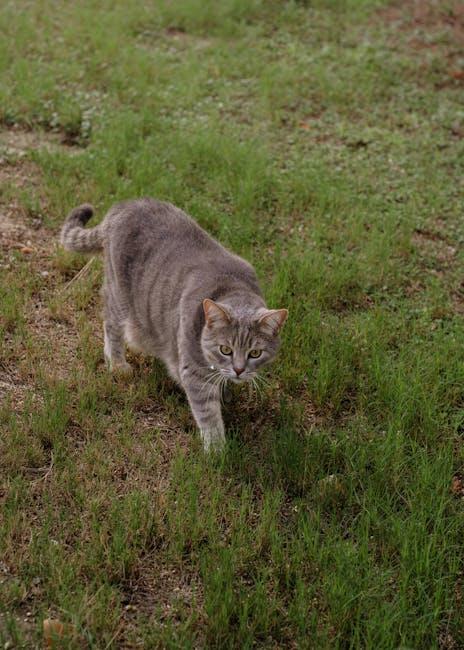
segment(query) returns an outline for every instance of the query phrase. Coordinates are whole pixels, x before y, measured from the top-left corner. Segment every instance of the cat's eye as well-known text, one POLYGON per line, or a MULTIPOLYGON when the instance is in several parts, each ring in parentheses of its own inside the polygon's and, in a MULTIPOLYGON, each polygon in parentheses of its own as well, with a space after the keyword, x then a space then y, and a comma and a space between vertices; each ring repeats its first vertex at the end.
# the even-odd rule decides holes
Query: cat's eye
POLYGON ((231 355, 232 353, 232 348, 229 348, 231 347, 225 345, 221 345, 220 348, 221 353, 224 355, 231 355))
POLYGON ((253 349, 249 352, 249 354, 248 356, 252 358, 257 358, 261 356, 263 350, 253 349))

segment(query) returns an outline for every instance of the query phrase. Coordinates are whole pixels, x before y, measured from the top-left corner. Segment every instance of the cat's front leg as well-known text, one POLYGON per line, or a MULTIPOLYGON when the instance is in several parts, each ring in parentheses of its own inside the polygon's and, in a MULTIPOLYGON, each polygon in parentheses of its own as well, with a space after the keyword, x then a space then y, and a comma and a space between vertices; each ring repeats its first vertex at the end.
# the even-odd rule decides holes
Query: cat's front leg
POLYGON ((218 451, 222 450, 225 444, 224 426, 221 411, 221 397, 219 387, 210 384, 207 377, 203 377, 185 371, 181 373, 182 384, 188 399, 192 413, 199 428, 205 451, 218 451))

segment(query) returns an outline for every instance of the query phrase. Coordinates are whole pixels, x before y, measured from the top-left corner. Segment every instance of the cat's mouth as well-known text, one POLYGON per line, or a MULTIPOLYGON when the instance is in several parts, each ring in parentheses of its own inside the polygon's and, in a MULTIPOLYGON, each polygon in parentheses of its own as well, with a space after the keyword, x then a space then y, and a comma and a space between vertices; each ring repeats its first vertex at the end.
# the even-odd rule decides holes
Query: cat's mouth
POLYGON ((229 377, 228 380, 236 384, 242 384, 247 382, 248 380, 249 382, 249 378, 245 377, 229 377))
MULTIPOLYGON (((252 380, 255 374, 248 374, 245 376, 240 376, 233 374, 229 371, 222 369, 220 371, 223 376, 226 380, 236 384, 243 384, 248 382, 252 380)), ((213 365, 209 366, 212 371, 217 370, 217 368, 213 365)))
POLYGON ((248 373, 245 375, 238 376, 234 375, 229 375, 227 376, 227 380, 232 382, 236 384, 243 384, 252 382, 255 376, 256 376, 255 373, 248 373))

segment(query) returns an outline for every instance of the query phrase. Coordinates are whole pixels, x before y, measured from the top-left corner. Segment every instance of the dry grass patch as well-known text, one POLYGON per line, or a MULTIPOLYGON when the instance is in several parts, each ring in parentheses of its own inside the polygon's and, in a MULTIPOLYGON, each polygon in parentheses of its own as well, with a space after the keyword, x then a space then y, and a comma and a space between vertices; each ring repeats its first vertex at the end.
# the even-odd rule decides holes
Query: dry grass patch
POLYGON ((439 232, 421 229, 416 229, 412 237, 412 242, 419 252, 424 255, 433 257, 442 268, 446 268, 452 265, 457 252, 457 248, 454 242, 452 242, 444 235, 439 232))

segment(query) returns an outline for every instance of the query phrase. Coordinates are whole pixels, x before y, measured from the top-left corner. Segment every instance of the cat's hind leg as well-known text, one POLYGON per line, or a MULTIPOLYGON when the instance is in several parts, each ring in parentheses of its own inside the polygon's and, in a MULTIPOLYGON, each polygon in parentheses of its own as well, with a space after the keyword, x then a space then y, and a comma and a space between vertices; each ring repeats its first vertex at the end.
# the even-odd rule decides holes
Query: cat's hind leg
POLYGON ((125 376, 130 376, 133 371, 132 367, 126 360, 125 354, 124 331, 124 326, 121 311, 111 293, 106 289, 103 294, 104 298, 104 356, 109 369, 113 373, 125 376))
POLYGON ((133 371, 132 366, 126 361, 123 336, 121 326, 105 319, 104 326, 104 354, 109 370, 113 373, 126 376, 130 376, 133 371))

